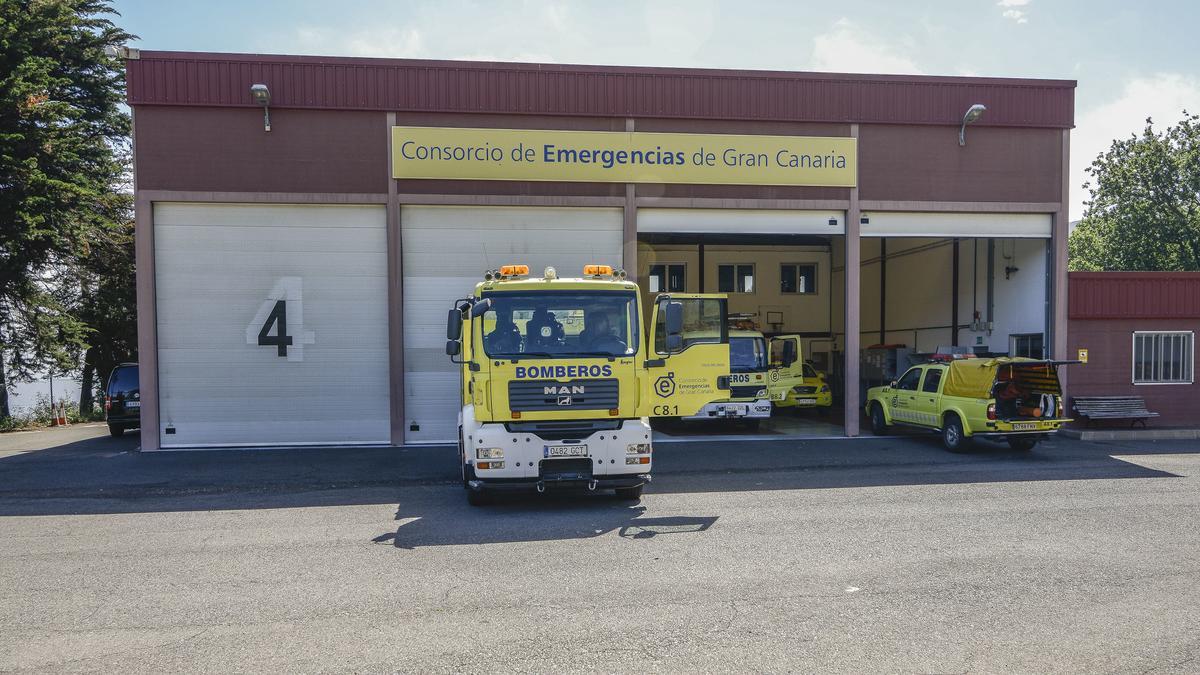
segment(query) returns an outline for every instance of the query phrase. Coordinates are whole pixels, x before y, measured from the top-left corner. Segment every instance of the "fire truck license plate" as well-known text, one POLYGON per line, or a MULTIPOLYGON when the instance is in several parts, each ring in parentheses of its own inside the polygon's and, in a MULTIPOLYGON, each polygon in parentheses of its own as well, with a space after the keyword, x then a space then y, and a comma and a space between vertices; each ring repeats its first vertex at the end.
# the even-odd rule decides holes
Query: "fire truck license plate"
POLYGON ((544 446, 544 458, 565 457, 574 457, 587 456, 587 444, 582 444, 578 445, 544 446))
POLYGON ((1037 429, 1037 423, 1027 422, 1023 423, 1013 423, 1011 428, 1015 431, 1020 431, 1033 430, 1037 429))

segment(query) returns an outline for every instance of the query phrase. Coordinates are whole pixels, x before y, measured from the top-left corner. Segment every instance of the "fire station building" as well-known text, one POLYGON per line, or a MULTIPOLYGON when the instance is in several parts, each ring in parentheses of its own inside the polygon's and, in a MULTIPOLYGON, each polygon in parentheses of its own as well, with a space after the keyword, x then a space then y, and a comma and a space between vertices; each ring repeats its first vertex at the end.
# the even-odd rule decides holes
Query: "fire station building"
POLYGON ((722 292, 767 335, 800 334, 806 360, 825 374, 836 395, 833 415, 789 422, 788 434, 858 435, 862 388, 903 367, 896 354, 921 354, 951 347, 980 354, 1068 357, 1066 298, 1067 179, 1075 81, 679 69, 132 51, 127 59, 128 99, 134 115, 138 305, 143 448, 447 443, 455 439, 460 377, 444 353, 446 311, 490 270, 511 262, 575 277, 588 262, 623 267, 645 292, 722 292))

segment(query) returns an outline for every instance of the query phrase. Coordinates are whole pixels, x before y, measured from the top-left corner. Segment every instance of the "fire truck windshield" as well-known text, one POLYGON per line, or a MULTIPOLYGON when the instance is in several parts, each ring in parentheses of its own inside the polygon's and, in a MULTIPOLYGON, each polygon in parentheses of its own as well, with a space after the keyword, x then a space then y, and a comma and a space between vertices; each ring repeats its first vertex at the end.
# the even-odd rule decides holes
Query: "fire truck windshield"
POLYGON ((729 341, 730 345, 730 370, 734 373, 740 373, 767 370, 767 356, 764 339, 760 337, 731 337, 729 341))
POLYGON ((621 291, 540 291, 536 292, 496 292, 484 294, 492 301, 491 307, 481 316, 484 350, 489 357, 572 358, 630 356, 638 351, 639 321, 636 293, 621 291))

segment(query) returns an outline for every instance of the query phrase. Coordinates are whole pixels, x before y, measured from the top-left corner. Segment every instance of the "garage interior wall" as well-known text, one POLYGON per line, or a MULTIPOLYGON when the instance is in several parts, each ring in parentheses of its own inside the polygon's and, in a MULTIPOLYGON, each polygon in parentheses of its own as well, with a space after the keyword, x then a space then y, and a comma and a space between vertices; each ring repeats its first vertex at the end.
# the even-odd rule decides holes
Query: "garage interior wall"
MULTIPOLYGON (((959 233, 958 346, 985 346, 992 352, 1009 352, 1011 335, 1046 333, 1047 253, 1048 217, 1043 214, 935 214, 934 222, 946 223, 949 216, 964 215, 960 229, 938 225, 936 229, 959 233), (975 236, 975 232, 1004 231, 1008 222, 1016 224, 1007 230, 1031 234, 1022 238, 1004 237, 994 238, 994 321, 992 330, 971 331, 973 312, 979 310, 982 321, 987 321, 987 237, 975 236)), ((901 344, 926 353, 953 342, 952 299, 953 237, 870 237, 862 238, 861 297, 860 315, 863 346, 880 343, 880 248, 887 239, 886 344, 901 344)), ((834 331, 839 333, 844 323, 844 291, 842 269, 836 263, 833 278, 832 309, 834 331)), ((844 255, 842 242, 834 239, 833 258, 840 261, 844 255)))
MULTIPOLYGON (((729 312, 754 314, 765 332, 830 332, 829 296, 831 265, 828 248, 816 246, 764 246, 704 245, 704 289, 700 287, 699 254, 697 245, 663 245, 639 243, 639 280, 647 280, 650 266, 655 264, 684 263, 686 293, 718 293, 718 266, 723 265, 754 264, 755 289, 749 293, 729 292, 729 312), (779 288, 782 264, 812 264, 817 266, 816 292, 809 294, 782 294, 779 288), (779 312, 784 322, 777 327, 765 324, 768 312, 779 312)), ((649 289, 643 284, 644 293, 649 289)))
POLYGON ((532 275, 541 275, 545 267, 553 266, 561 277, 581 277, 583 266, 594 262, 622 266, 623 211, 616 208, 421 206, 401 206, 404 347, 405 443, 442 443, 456 440, 461 391, 459 369, 445 354, 446 315, 456 299, 467 297, 482 279, 484 271, 506 264, 528 264, 532 275))
POLYGON ((153 209, 161 447, 292 445, 387 444, 389 440, 386 229, 384 206, 157 203, 153 209), (291 345, 259 344, 264 334, 270 343, 289 337, 291 345))

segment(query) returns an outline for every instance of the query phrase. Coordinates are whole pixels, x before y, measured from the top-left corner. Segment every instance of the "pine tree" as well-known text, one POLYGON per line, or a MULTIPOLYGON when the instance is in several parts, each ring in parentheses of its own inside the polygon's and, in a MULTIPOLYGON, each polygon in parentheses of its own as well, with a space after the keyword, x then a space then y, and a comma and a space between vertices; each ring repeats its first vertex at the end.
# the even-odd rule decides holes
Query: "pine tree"
POLYGON ((47 368, 73 371, 89 330, 69 309, 79 296, 77 265, 86 255, 91 241, 127 223, 130 196, 118 189, 124 175, 131 120, 121 106, 124 89, 124 69, 120 59, 105 54, 105 48, 122 44, 133 38, 107 18, 116 14, 107 3, 95 0, 4 0, 0 2, 0 418, 9 414, 7 389, 13 380, 26 379, 47 368))

